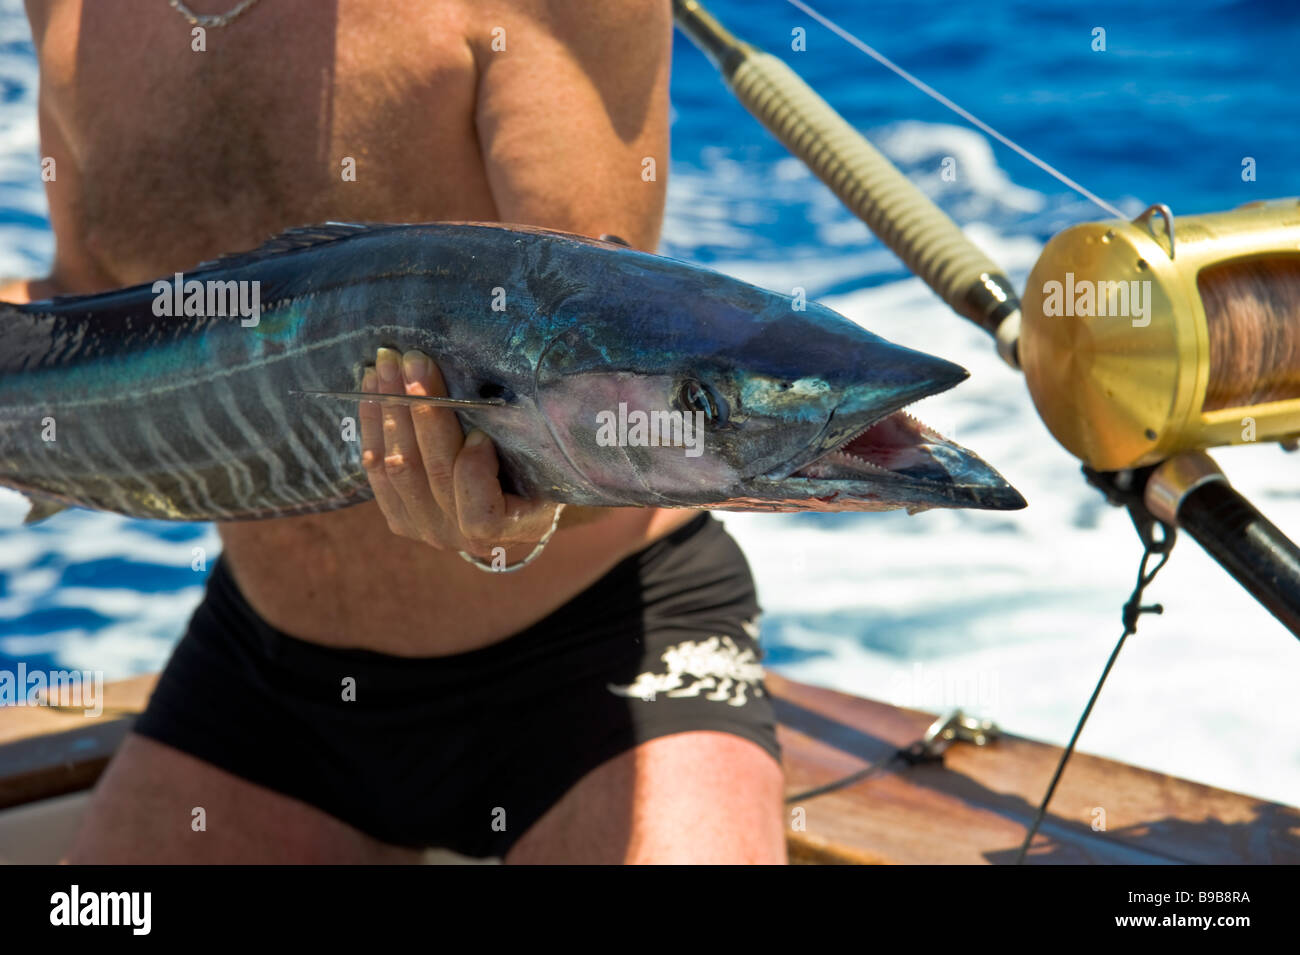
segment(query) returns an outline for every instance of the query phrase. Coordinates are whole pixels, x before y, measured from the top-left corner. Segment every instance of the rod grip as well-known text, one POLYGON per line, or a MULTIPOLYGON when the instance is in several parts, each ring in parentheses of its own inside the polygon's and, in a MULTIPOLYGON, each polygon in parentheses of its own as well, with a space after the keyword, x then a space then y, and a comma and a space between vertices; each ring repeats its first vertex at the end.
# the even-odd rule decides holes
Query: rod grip
POLYGON ((957 225, 814 91, 789 66, 775 56, 750 48, 727 64, 728 85, 742 104, 841 199, 857 216, 956 312, 995 334, 1001 320, 1019 308, 1012 285, 995 263, 967 238, 957 225))

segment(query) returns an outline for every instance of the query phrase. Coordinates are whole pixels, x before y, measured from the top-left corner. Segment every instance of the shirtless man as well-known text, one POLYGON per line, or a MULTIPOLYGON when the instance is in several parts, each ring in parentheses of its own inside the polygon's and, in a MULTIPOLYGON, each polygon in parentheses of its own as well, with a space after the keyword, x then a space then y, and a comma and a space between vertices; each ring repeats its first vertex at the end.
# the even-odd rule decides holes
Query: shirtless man
MULTIPOLYGON (((755 677, 749 695, 616 693, 646 672, 664 672, 663 651, 696 640, 744 666, 754 656, 754 594, 742 556, 715 520, 691 511, 569 508, 543 555, 519 573, 489 574, 458 556, 506 545, 511 563, 525 557, 551 525, 552 507, 502 496, 490 443, 466 443, 451 412, 362 405, 364 458, 377 502, 322 515, 219 526, 224 550, 207 593, 143 717, 104 775, 70 857, 73 862, 412 862, 431 844, 518 862, 783 862, 782 785, 769 703, 755 677), (339 701, 340 678, 355 678, 356 699, 339 701), (206 831, 192 830, 194 807, 205 808, 206 831)), ((57 164, 47 189, 57 250, 50 277, 0 287, 0 297, 14 302, 151 281, 227 251, 252 248, 283 228, 329 220, 392 221, 478 220, 533 224, 590 235, 610 233, 652 251, 660 228, 668 154, 668 77, 672 27, 669 0, 262 0, 202 34, 165 0, 27 0, 39 65, 41 153, 57 164), (642 158, 654 157, 658 177, 644 180, 642 158)), ((436 367, 384 349, 366 386, 385 392, 441 393, 436 367)), ((235 0, 188 0, 193 14, 227 13, 235 0)))

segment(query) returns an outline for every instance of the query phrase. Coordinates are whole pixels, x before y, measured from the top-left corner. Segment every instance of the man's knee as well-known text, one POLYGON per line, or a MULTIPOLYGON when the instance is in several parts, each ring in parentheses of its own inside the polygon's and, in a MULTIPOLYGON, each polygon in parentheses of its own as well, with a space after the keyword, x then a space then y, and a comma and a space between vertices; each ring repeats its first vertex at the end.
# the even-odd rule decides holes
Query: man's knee
POLYGON ((780 864, 786 861, 783 803, 783 774, 780 766, 760 745, 724 732, 699 731, 659 737, 618 756, 589 773, 519 839, 506 858, 511 863, 549 862, 714 863, 780 864))
POLYGON ((241 779, 199 759, 145 737, 131 733, 109 765, 96 788, 67 859, 70 863, 113 864, 376 862, 416 861, 419 856, 414 851, 385 845, 314 808, 241 779))

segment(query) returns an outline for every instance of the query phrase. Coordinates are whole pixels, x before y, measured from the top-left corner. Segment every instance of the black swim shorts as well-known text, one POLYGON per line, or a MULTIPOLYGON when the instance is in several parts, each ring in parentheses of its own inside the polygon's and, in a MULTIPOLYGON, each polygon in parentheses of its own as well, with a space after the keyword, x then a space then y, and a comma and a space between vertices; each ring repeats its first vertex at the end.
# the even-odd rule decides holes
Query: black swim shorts
POLYGON ((534 625, 489 647, 451 656, 407 659, 363 650, 325 648, 272 628, 253 611, 220 561, 213 570, 206 593, 134 730, 248 780, 312 805, 387 843, 418 848, 438 847, 477 857, 500 856, 586 773, 642 741, 691 730, 723 731, 753 741, 779 760, 772 706, 763 684, 756 625, 759 609, 744 555, 719 522, 706 513, 621 562, 592 586, 534 625))

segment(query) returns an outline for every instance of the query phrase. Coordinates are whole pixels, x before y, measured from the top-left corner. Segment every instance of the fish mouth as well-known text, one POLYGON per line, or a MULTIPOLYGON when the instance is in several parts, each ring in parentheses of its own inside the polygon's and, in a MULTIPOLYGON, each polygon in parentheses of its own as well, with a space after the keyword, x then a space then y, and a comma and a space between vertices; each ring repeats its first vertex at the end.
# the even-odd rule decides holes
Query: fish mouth
POLYGON ((823 450, 782 476, 768 475, 775 500, 768 502, 782 510, 878 510, 906 508, 910 513, 935 507, 1010 510, 1026 507, 1025 500, 1001 475, 970 450, 949 439, 900 408, 867 423, 829 450, 823 450))

